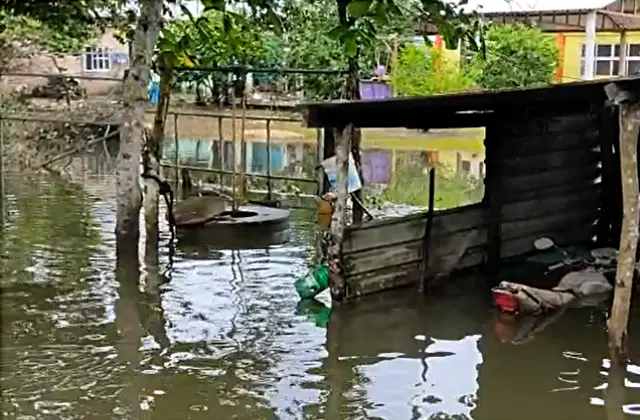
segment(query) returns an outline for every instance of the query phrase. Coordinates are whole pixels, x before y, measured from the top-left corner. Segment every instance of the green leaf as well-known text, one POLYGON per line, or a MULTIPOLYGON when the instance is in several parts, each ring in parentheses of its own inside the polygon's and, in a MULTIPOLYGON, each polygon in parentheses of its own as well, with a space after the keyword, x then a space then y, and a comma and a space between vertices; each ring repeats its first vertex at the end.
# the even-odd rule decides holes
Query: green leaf
POLYGON ((345 36, 349 31, 350 30, 346 27, 341 25, 338 25, 329 31, 327 35, 330 38, 336 40, 340 40, 345 37, 345 36))
POLYGON ((368 13, 370 9, 372 4, 372 0, 353 0, 348 4, 347 9, 349 15, 355 18, 359 18, 368 13))
POLYGON ((348 56, 352 58, 357 56, 357 45, 355 36, 351 33, 350 36, 348 36, 344 38, 344 42, 345 50, 348 56))

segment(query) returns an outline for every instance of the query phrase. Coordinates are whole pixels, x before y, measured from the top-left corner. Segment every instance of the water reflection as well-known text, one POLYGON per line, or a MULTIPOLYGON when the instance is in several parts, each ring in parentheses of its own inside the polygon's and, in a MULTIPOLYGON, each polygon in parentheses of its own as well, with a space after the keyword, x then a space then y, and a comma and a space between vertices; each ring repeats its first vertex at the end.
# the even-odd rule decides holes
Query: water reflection
MULTIPOLYGON (((423 299, 410 292, 388 293, 332 309, 326 293, 314 301, 300 302, 292 285, 296 277, 304 274, 315 258, 314 213, 295 212, 286 243, 252 249, 207 248, 195 255, 170 235, 162 221, 158 252, 147 242, 157 238, 141 238, 144 254, 141 259, 115 260, 113 183, 107 179, 88 179, 84 189, 53 180, 20 177, 7 184, 7 226, 0 243, 0 284, 2 295, 1 363, 2 413, 5 418, 68 419, 106 418, 213 419, 356 419, 365 418, 408 419, 451 418, 480 420, 525 419, 619 419, 638 415, 640 367, 632 363, 620 373, 608 365, 603 313, 591 308, 571 310, 536 332, 531 340, 502 340, 497 331, 493 310, 480 296, 442 296, 423 299)), ((640 340, 632 334, 630 342, 632 357, 640 351, 640 340)))

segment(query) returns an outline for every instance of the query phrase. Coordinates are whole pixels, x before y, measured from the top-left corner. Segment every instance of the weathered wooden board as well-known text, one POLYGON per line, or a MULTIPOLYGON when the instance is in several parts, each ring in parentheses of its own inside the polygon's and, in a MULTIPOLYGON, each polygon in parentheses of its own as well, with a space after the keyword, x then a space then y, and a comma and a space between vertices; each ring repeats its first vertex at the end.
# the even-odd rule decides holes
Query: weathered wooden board
POLYGON ((585 187, 601 175, 601 168, 595 166, 582 166, 575 168, 566 168, 541 172, 523 176, 505 177, 502 181, 502 190, 505 195, 516 194, 523 192, 545 188, 570 184, 579 188, 580 186, 585 187))
MULTIPOLYGON (((374 271, 390 266, 399 265, 421 261, 422 239, 388 246, 369 249, 342 255, 345 273, 352 275, 374 271)), ((486 234, 482 228, 458 232, 444 236, 432 237, 429 258, 429 272, 450 271, 467 249, 482 245, 486 242, 486 234)))
POLYGON ((511 203, 547 199, 547 198, 561 196, 570 195, 576 191, 591 190, 594 196, 600 196, 602 193, 602 184, 601 179, 596 178, 595 181, 588 177, 586 180, 577 182, 577 184, 570 184, 553 186, 548 188, 534 189, 520 192, 516 195, 507 195, 504 200, 505 204, 511 203))
POLYGON ((548 229, 537 234, 510 240, 506 240, 502 243, 501 252, 502 258, 508 258, 522 255, 536 251, 533 244, 536 239, 543 236, 552 238, 557 245, 561 246, 565 246, 588 241, 595 235, 595 227, 591 224, 587 223, 582 226, 572 227, 568 229, 564 228, 548 229))
MULTIPOLYGON (((377 292, 394 288, 415 284, 418 280, 420 268, 420 261, 393 266, 385 267, 375 272, 370 272, 362 273, 347 277, 348 291, 349 298, 377 292)), ((484 252, 481 250, 473 250, 466 253, 458 263, 457 270, 479 266, 482 262, 484 258, 484 252)))
POLYGON ((566 150, 555 151, 550 153, 536 154, 531 155, 514 157, 502 160, 499 164, 502 176, 519 176, 551 170, 567 168, 573 168, 581 166, 596 166, 601 160, 602 156, 599 148, 588 148, 581 144, 580 147, 566 150))
POLYGON ((592 188, 577 189, 579 190, 566 191, 558 195, 552 196, 546 196, 505 204, 502 208, 502 221, 528 220, 534 218, 555 214, 567 211, 573 211, 583 208, 590 208, 597 209, 600 204, 600 190, 592 188))
MULTIPOLYGON (((594 223, 598 219, 599 212, 597 207, 578 207, 568 212, 552 212, 542 217, 523 219, 519 219, 515 221, 503 222, 501 232, 502 242, 524 238, 530 238, 534 240, 550 231, 562 230, 568 227, 580 227, 594 223)), ((347 275, 353 275, 370 272, 374 272, 383 268, 417 262, 421 261, 421 253, 422 241, 418 239, 410 242, 364 250, 343 255, 344 270, 347 275)), ((431 253, 429 257, 428 276, 444 273, 448 273, 459 267, 458 262, 469 249, 487 246, 487 233, 485 229, 478 228, 432 238, 431 253)))
MULTIPOLYGON (((350 227, 347 232, 343 249, 343 255, 347 256, 354 253, 388 247, 396 245, 403 247, 412 242, 422 240, 426 222, 426 215, 423 213, 404 217, 368 223, 360 226, 350 227)), ((566 195, 536 198, 525 201, 505 204, 502 209, 502 218, 506 221, 511 221, 534 218, 580 208, 598 208, 600 193, 599 189, 584 188, 580 190, 566 191, 566 195)), ((459 232, 482 228, 484 224, 484 217, 480 204, 458 209, 456 212, 449 211, 437 213, 434 219, 434 227, 432 235, 437 245, 438 238, 445 238, 450 235, 459 232)))
POLYGON ((582 112, 560 115, 551 118, 544 110, 541 115, 525 115, 518 113, 509 119, 510 124, 506 124, 504 119, 500 120, 496 128, 497 132, 514 137, 520 137, 528 135, 542 136, 546 134, 554 134, 570 132, 580 132, 592 129, 597 126, 597 120, 582 112))
POLYGON ((500 143, 502 147, 497 152, 503 159, 521 156, 529 156, 535 154, 541 154, 581 147, 586 149, 590 149, 597 146, 599 138, 599 133, 596 130, 588 132, 562 133, 563 134, 545 135, 541 136, 533 135, 522 137, 508 137, 500 143))
POLYGON ((570 212, 563 212, 543 217, 526 220, 521 220, 503 223, 501 232, 503 241, 514 238, 520 238, 533 235, 542 236, 549 231, 553 231, 557 229, 564 229, 584 226, 593 223, 597 220, 599 213, 598 208, 588 208, 580 209, 580 208, 570 212))
MULTIPOLYGON (((343 254, 402 243, 423 238, 426 222, 426 214, 422 213, 399 218, 369 222, 359 226, 351 226, 345 232, 345 237, 343 247, 343 254)), ((477 204, 439 212, 434 215, 432 233, 433 237, 475 228, 483 225, 483 217, 481 204, 477 204)))

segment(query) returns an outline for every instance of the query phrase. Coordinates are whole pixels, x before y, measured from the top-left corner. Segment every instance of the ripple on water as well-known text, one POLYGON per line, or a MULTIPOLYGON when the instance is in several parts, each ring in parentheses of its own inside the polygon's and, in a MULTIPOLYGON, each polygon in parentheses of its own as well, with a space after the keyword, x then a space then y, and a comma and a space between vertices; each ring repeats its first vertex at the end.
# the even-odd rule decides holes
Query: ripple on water
MULTIPOLYGON (((411 298, 363 300, 350 307, 338 308, 329 330, 313 319, 314 313, 298 314, 298 298, 292 283, 306 272, 313 255, 313 215, 295 214, 290 242, 262 250, 217 250, 195 256, 181 249, 170 250, 168 232, 161 233, 159 255, 162 268, 174 257, 166 279, 154 280, 147 272, 143 286, 115 278, 115 209, 111 184, 104 186, 100 180, 87 184, 89 195, 68 187, 52 187, 49 181, 9 187, 7 229, 1 241, 2 333, 0 388, 4 418, 63 419, 120 418, 203 419, 461 418, 483 420, 509 418, 514 413, 537 415, 540 406, 548 419, 570 411, 583 419, 598 418, 605 400, 608 361, 603 356, 601 327, 593 324, 594 314, 568 315, 521 347, 494 342, 492 314, 485 306, 461 298, 444 302, 411 298)), ((627 402, 622 409, 629 415, 637 414, 640 367, 630 365, 626 374, 627 402)), ((318 300, 329 302, 326 291, 318 300)))

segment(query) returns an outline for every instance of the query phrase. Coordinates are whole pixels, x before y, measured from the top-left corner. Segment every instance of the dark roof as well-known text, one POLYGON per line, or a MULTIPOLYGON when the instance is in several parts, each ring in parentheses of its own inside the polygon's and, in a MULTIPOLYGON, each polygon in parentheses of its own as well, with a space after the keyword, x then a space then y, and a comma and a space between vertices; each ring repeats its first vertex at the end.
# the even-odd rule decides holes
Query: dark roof
POLYGON ((614 80, 623 89, 640 93, 640 75, 624 77, 558 84, 544 87, 490 91, 478 91, 420 97, 409 97, 380 100, 337 101, 303 104, 302 110, 307 126, 315 128, 326 127, 340 127, 352 122, 357 127, 386 128, 390 127, 431 128, 479 127, 485 125, 495 115, 522 112, 526 110, 541 109, 552 112, 556 109, 560 111, 589 109, 595 105, 602 106, 606 101, 604 86, 614 80))

